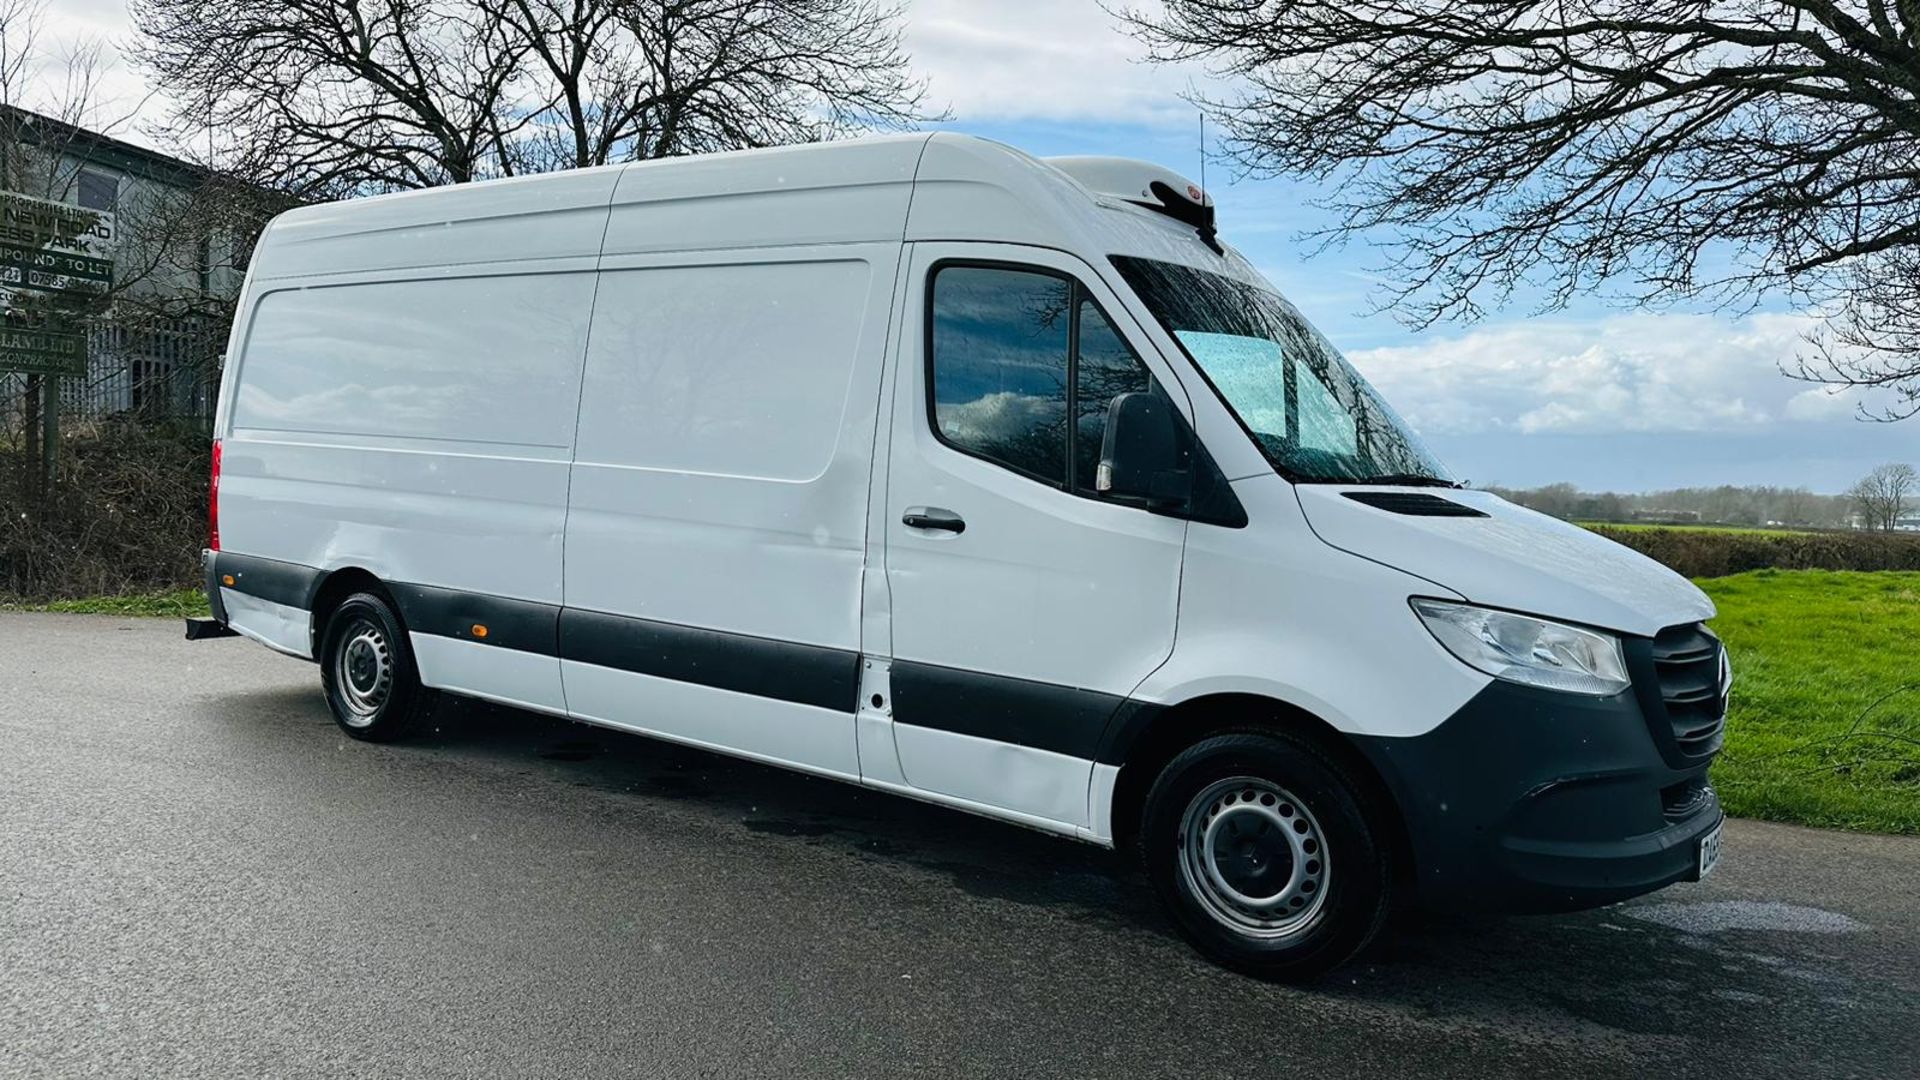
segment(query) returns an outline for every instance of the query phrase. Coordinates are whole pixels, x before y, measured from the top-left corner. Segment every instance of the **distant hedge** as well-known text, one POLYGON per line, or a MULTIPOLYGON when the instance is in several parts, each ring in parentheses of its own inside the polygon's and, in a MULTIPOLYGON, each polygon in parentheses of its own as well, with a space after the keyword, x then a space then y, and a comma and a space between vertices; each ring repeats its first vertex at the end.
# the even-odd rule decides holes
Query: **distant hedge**
POLYGON ((1588 526, 1592 531, 1632 548, 1690 577, 1715 577, 1761 569, 1816 569, 1862 571, 1893 570, 1920 570, 1920 534, 1858 531, 1782 533, 1686 528, 1658 529, 1621 529, 1600 525, 1588 526))

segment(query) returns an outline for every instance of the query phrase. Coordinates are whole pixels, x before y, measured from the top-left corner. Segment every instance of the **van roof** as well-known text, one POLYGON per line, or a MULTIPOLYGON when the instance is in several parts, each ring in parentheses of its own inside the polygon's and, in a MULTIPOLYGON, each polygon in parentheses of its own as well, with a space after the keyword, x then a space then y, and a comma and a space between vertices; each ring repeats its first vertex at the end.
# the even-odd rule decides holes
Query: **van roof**
MULTIPOLYGON (((462 264, 608 258, 666 252, 906 240, 1002 241, 1105 254, 1120 252, 1168 257, 1161 247, 1191 260, 1199 243, 1191 227, 1141 209, 1121 191, 1129 163, 1121 159, 1061 159, 1062 168, 987 138, 943 132, 869 137, 834 142, 664 159, 456 185, 300 207, 278 216, 263 234, 252 262, 255 278, 303 277, 462 264), (1086 177, 1104 189, 1097 193, 1071 174, 1086 177)), ((1142 180, 1179 177, 1151 163, 1137 162, 1142 180)))

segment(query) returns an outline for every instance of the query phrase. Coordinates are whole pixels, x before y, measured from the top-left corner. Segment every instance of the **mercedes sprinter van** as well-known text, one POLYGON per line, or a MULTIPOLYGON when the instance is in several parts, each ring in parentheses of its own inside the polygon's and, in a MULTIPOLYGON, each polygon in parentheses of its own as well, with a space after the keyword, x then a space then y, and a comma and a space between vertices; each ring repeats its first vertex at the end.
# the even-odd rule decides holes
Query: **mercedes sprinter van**
POLYGON ((208 590, 215 616, 195 636, 235 633, 318 664, 327 703, 351 737, 399 737, 443 694, 467 696, 785 766, 1138 853, 1173 921, 1206 954, 1243 971, 1286 978, 1328 969, 1363 948, 1399 904, 1527 911, 1582 909, 1700 877, 1714 866, 1722 817, 1707 771, 1720 746, 1730 675, 1706 596, 1677 574, 1593 534, 1462 486, 1323 336, 1216 233, 1212 200, 1188 180, 1148 163, 1108 158, 1036 159, 997 143, 943 132, 648 162, 303 207, 275 218, 255 250, 235 323, 217 416, 208 590))

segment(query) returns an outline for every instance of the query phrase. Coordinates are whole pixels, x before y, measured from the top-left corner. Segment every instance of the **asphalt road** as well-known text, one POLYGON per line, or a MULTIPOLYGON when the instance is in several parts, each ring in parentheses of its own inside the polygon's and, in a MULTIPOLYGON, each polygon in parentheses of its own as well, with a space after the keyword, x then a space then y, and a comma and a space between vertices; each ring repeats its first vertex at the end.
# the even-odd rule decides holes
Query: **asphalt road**
POLYGON ((1187 951, 1117 856, 945 810, 628 736, 471 704, 443 707, 435 732, 401 746, 366 746, 341 737, 326 715, 315 668, 240 640, 185 643, 173 621, 0 614, 0 1076, 779 1076, 1342 1077, 1920 1075, 1920 841, 1732 822, 1716 877, 1613 909, 1571 916, 1416 925, 1375 955, 1308 989, 1261 984, 1214 968, 1187 951))

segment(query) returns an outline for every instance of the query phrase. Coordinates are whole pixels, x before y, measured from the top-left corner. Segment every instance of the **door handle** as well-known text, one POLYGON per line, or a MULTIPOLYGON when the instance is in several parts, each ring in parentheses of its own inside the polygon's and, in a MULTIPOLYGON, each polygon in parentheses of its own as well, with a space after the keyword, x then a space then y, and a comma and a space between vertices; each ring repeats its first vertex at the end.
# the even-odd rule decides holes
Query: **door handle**
POLYGON ((952 511, 936 507, 909 507, 903 515, 902 522, 909 528, 946 531, 957 534, 964 532, 966 526, 964 520, 952 511))

